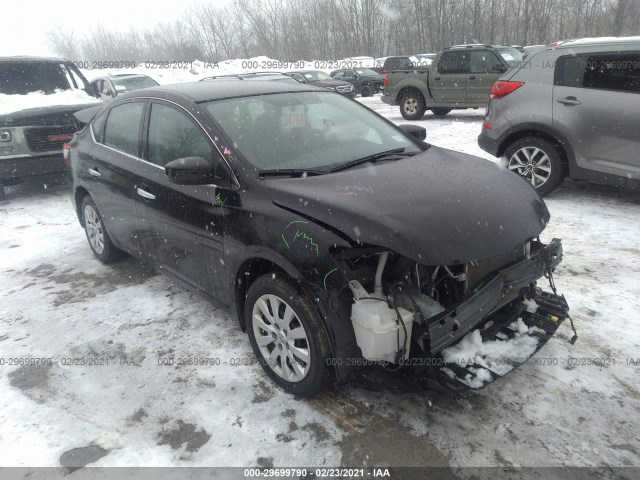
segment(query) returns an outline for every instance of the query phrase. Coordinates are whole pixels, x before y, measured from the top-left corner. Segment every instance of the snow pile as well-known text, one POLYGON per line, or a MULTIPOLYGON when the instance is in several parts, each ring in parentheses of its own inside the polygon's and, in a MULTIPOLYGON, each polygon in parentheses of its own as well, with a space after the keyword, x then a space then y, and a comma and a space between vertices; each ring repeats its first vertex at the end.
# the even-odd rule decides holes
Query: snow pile
POLYGON ((537 327, 528 327, 520 318, 516 321, 511 323, 508 328, 516 332, 512 339, 508 339, 505 334, 502 339, 483 342, 479 328, 468 334, 457 344, 442 351, 444 363, 451 364, 455 363, 463 367, 474 364, 484 368, 469 367, 468 371, 474 373, 475 377, 469 374, 463 379, 455 376, 454 372, 446 367, 442 369, 446 374, 461 381, 472 388, 480 388, 491 379, 490 371, 502 376, 527 359, 535 352, 538 344, 537 334, 545 332, 537 327))
POLYGON ((536 313, 538 306, 534 299, 526 299, 521 302, 525 305, 526 309, 527 312, 532 313, 536 313))
POLYGON ((25 95, 14 95, 0 94, 0 115, 7 114, 29 109, 54 106, 79 105, 83 104, 96 103, 96 99, 90 96, 84 90, 57 90, 52 94, 46 94, 42 91, 31 92, 25 95))

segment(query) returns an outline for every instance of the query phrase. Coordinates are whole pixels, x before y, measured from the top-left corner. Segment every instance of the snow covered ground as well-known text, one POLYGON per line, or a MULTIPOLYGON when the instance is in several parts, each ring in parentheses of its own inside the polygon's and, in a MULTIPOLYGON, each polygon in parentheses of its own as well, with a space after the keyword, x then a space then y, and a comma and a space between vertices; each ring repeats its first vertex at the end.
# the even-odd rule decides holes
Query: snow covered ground
MULTIPOLYGON (((521 473, 512 467, 532 466, 640 467, 640 222, 640 197, 614 189, 568 181, 547 200, 552 219, 542 239, 562 238, 566 255, 556 274, 557 289, 566 295, 580 339, 571 347, 568 321, 535 357, 540 362, 524 365, 482 390, 453 395, 378 393, 346 385, 312 399, 298 401, 276 389, 254 362, 249 342, 229 315, 131 259, 106 267, 94 258, 72 210, 66 188, 49 186, 45 191, 26 184, 7 189, 7 200, 0 204, 0 466, 58 466, 65 451, 97 444, 104 450, 92 465, 101 466, 365 466, 444 466, 443 478, 494 477, 495 471, 457 470, 461 467, 502 466, 516 479, 521 473), (52 365, 9 365, 11 358, 52 358, 52 365), (209 365, 176 365, 180 358, 212 359, 209 365), (70 365, 73 358, 97 359, 98 365, 70 365)), ((428 114, 419 123, 427 128, 429 142, 496 161, 475 144, 484 112, 469 110, 438 118, 428 114)), ((374 96, 360 101, 397 123, 405 123, 396 107, 389 107, 374 96)), ((615 475, 636 479, 637 471, 622 470, 615 475)))

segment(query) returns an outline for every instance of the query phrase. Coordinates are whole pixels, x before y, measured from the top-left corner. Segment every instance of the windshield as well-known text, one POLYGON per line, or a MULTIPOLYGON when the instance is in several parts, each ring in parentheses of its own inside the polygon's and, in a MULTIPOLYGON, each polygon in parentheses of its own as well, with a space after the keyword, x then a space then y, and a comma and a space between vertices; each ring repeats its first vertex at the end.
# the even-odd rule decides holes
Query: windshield
POLYGON ((124 77, 120 78, 116 77, 111 77, 111 80, 115 87, 121 86, 125 87, 127 91, 131 91, 146 88, 157 86, 159 85, 156 81, 146 76, 138 76, 134 77, 124 77))
POLYGON ((341 95, 328 92, 295 92, 219 100, 207 103, 206 110, 244 157, 258 170, 292 169, 313 170, 327 170, 351 161, 395 149, 402 151, 417 153, 423 150, 419 146, 372 111, 341 95))
POLYGON ((496 49, 505 61, 512 67, 518 64, 523 59, 523 55, 520 51, 515 48, 509 47, 497 47, 496 49))
POLYGON ((309 72, 305 72, 301 74, 309 81, 313 81, 332 80, 332 77, 325 73, 320 71, 313 71, 309 72))
POLYGON ((359 69, 354 69, 359 75, 366 76, 376 76, 379 74, 378 73, 370 69, 366 68, 361 68, 359 69))
POLYGON ((65 68, 64 64, 49 62, 0 62, 0 93, 10 95, 23 95, 32 92, 42 91, 47 94, 51 94, 58 90, 71 90, 71 80, 69 71, 65 68))

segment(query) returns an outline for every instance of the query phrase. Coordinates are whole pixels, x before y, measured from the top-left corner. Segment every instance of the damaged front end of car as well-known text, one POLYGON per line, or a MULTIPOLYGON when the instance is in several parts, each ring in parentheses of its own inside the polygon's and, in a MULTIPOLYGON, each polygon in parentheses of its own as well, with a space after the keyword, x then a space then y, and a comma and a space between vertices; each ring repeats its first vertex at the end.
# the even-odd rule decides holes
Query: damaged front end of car
POLYGON ((525 362, 550 339, 567 316, 568 306, 563 296, 556 295, 552 271, 561 262, 563 253, 561 241, 554 238, 548 245, 535 238, 507 253, 480 260, 450 265, 426 265, 386 249, 371 247, 345 249, 333 254, 346 278, 352 295, 350 316, 357 344, 367 367, 356 372, 352 380, 362 387, 406 390, 440 387, 450 390, 483 387, 525 362), (546 277, 552 292, 543 291, 536 283, 546 277))

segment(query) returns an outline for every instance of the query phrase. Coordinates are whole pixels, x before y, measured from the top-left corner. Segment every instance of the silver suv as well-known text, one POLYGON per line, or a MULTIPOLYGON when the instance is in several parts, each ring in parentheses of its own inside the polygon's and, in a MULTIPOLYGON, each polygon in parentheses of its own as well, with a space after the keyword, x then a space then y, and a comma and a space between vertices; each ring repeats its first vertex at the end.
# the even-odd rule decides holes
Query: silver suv
POLYGON ((478 144, 483 150, 502 158, 507 167, 525 178, 543 195, 554 191, 566 176, 602 184, 633 188, 640 187, 640 37, 574 40, 533 53, 518 65, 507 72, 494 84, 478 144))

